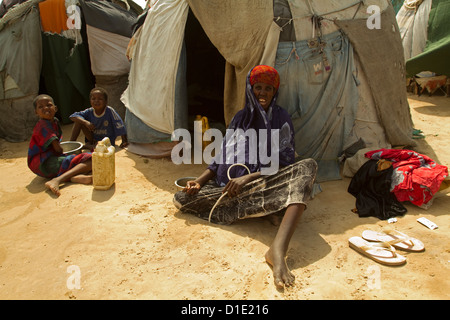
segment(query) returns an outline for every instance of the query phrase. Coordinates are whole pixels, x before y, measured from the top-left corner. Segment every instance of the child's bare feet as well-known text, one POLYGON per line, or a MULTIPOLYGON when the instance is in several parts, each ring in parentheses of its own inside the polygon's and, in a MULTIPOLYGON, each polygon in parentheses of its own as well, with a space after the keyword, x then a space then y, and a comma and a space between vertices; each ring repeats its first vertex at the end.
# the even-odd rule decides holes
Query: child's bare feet
POLYGON ((92 176, 90 175, 78 175, 73 177, 69 180, 73 183, 86 184, 92 184, 92 176))
POLYGON ((283 288, 285 286, 292 286, 295 280, 295 276, 292 274, 287 265, 286 260, 282 255, 275 252, 273 248, 270 248, 265 255, 266 262, 272 266, 274 281, 275 285, 279 288, 283 288))
POLYGON ((45 184, 45 187, 54 193, 55 195, 60 196, 59 181, 55 180, 57 179, 53 179, 49 181, 48 180, 45 184))

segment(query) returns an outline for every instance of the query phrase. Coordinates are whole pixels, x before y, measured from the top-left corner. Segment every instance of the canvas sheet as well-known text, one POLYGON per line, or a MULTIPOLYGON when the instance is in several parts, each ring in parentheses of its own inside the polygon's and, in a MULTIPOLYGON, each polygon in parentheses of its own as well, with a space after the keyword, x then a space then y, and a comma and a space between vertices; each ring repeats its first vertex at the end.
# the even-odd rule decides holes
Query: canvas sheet
POLYGON ((33 109, 32 103, 37 94, 37 93, 29 95, 23 97, 11 99, 0 99, 0 111, 3 116, 0 119, 0 137, 10 142, 22 142, 30 139, 34 127, 38 119, 38 118, 33 109))
POLYGON ((188 12, 188 5, 186 0, 169 0, 167 1, 158 1, 150 10, 141 30, 140 38, 136 46, 129 77, 129 86, 123 94, 121 100, 129 111, 146 125, 162 133, 171 135, 175 128, 174 115, 176 78, 180 58, 188 12))
POLYGON ((130 39, 129 38, 87 25, 86 28, 88 40, 92 73, 96 76, 120 76, 129 73, 130 67, 130 62, 126 56, 126 52, 130 39))
POLYGON ((420 0, 414 2, 422 2, 418 8, 405 5, 402 6, 396 16, 396 18, 399 28, 402 40, 404 50, 405 60, 407 60, 423 52, 427 39, 427 33, 430 9, 431 9, 432 0, 424 0, 423 2, 420 0))
POLYGON ((13 24, 8 24, 0 33, 0 72, 3 71, 3 76, 0 76, 0 99, 9 99, 21 97, 31 94, 36 94, 39 89, 39 78, 41 70, 42 54, 41 36, 39 14, 37 8, 34 8, 26 15, 21 19, 16 19, 13 24), (10 86, 10 90, 5 90, 5 82, 9 77, 17 86, 10 86))
POLYGON ((384 127, 387 139, 393 146, 415 146, 416 142, 412 138, 412 122, 405 86, 405 65, 402 45, 393 7, 389 6, 380 15, 380 29, 368 29, 366 19, 341 20, 335 22, 348 36, 361 62, 361 68, 365 74, 374 99, 376 110, 380 120, 380 124, 384 127), (386 74, 391 75, 386 78, 386 74))
POLYGON ((443 75, 450 76, 450 27, 449 23, 450 19, 450 1, 446 0, 433 0, 430 12, 428 26, 427 43, 425 47, 424 52, 406 61, 406 69, 409 76, 412 76, 423 71, 431 71, 443 75))
POLYGON ((132 27, 137 19, 137 14, 132 10, 128 11, 122 7, 120 5, 105 1, 93 0, 79 0, 86 23, 92 26, 112 33, 121 35, 125 37, 131 38, 132 34, 132 27))

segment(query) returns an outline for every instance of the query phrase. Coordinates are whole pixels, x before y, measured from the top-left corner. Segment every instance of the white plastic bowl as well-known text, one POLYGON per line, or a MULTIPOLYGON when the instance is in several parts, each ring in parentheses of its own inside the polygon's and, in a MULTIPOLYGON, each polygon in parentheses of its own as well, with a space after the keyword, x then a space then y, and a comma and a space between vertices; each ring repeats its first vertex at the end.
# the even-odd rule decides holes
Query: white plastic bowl
POLYGON ((183 189, 186 185, 188 181, 191 181, 196 179, 198 177, 182 177, 184 178, 180 178, 175 181, 175 184, 178 188, 183 189))

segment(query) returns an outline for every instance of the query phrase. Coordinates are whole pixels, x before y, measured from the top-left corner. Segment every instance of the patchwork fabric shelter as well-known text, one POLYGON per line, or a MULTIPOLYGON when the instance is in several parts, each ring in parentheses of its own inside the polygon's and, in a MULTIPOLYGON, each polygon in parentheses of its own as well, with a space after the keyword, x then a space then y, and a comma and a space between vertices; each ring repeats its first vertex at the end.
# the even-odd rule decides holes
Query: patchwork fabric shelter
POLYGON ((19 142, 28 139, 37 120, 32 104, 33 99, 39 93, 39 83, 42 61, 42 49, 39 12, 35 5, 40 1, 30 0, 11 10, 13 3, 10 3, 9 12, 5 11, 0 20, 0 108, 2 115, 0 119, 0 137, 12 142, 19 142))
POLYGON ((97 1, 81 0, 80 4, 86 23, 86 31, 89 48, 89 54, 92 74, 94 75, 96 85, 102 87, 109 92, 108 103, 115 108, 122 119, 125 119, 125 108, 120 99, 121 93, 126 89, 130 67, 130 62, 126 55, 127 48, 131 38, 134 24, 135 24, 138 16, 137 12, 126 8, 127 2, 123 2, 123 6, 119 4, 103 1, 97 1))
POLYGON ((109 92, 109 104, 118 109, 120 116, 125 117, 125 109, 119 98, 126 86, 130 63, 126 56, 127 46, 131 37, 133 26, 142 10, 138 5, 129 0, 111 2, 95 0, 27 0, 5 0, 0 7, 0 82, 0 109, 4 115, 0 121, 0 136, 10 141, 23 141, 29 139, 37 118, 33 110, 32 101, 37 94, 44 93, 52 95, 59 110, 57 115, 63 123, 71 123, 68 115, 89 107, 89 92, 96 85, 105 87, 109 92))
POLYGON ((296 131, 296 151, 300 157, 313 157, 319 164, 318 181, 340 179, 340 160, 344 154, 349 157, 361 148, 388 148, 394 145, 416 145, 412 138, 412 124, 405 88, 405 62, 394 10, 390 3, 380 0, 370 4, 379 10, 371 11, 365 1, 346 1, 244 0, 230 4, 217 0, 161 0, 151 2, 144 22, 134 36, 134 45, 128 87, 121 98, 127 109, 127 122, 130 141, 136 143, 152 143, 167 140, 176 128, 185 127, 179 117, 186 118, 186 76, 196 70, 186 71, 186 60, 197 53, 186 53, 185 48, 187 21, 190 14, 195 16, 210 41, 224 59, 223 115, 226 125, 243 105, 244 100, 245 78, 249 70, 257 64, 266 64, 276 67, 281 77, 279 104, 290 112, 296 131), (368 18, 378 20, 380 25, 369 29, 368 18), (136 125, 129 120, 133 119, 140 124, 136 125))

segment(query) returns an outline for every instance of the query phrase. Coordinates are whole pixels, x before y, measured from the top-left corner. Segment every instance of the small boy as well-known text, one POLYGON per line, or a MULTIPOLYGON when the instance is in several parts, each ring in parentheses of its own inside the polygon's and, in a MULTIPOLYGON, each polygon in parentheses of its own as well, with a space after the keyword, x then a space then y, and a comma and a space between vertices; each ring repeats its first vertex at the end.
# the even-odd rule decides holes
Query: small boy
POLYGON ((88 175, 92 169, 91 153, 83 153, 76 155, 65 155, 60 144, 62 132, 59 121, 55 116, 57 109, 52 97, 44 94, 36 97, 33 102, 36 113, 40 118, 33 130, 32 136, 29 145, 27 163, 32 172, 42 177, 52 179, 45 183, 46 188, 58 196, 60 195, 59 187, 62 182, 70 181, 75 183, 92 184, 92 175, 88 175))
POLYGON ((92 150, 99 140, 100 141, 107 136, 110 140, 111 144, 115 146, 115 141, 118 136, 121 136, 122 140, 120 147, 124 148, 128 145, 126 129, 122 120, 115 110, 107 105, 108 95, 105 89, 97 87, 90 91, 90 101, 91 107, 82 111, 73 113, 70 118, 74 123, 71 137, 71 141, 76 141, 81 131, 83 131, 85 138, 85 148, 92 150))

